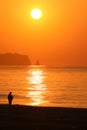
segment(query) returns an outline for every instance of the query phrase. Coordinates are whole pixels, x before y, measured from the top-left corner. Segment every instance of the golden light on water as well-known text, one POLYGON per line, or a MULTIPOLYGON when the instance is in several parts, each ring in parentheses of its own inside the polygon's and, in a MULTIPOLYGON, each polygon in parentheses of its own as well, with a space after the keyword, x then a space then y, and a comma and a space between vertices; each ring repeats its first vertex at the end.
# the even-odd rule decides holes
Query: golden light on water
POLYGON ((44 83, 45 77, 46 79, 44 72, 43 71, 39 69, 36 69, 32 70, 32 69, 28 72, 29 74, 28 78, 27 76, 28 83, 32 86, 28 88, 29 90, 28 94, 26 95, 31 98, 31 102, 30 105, 38 105, 48 102, 45 98, 44 100, 44 95, 45 95, 47 91, 46 84, 44 83))
POLYGON ((36 71, 38 70, 34 71, 31 71, 31 76, 33 77, 30 77, 30 83, 33 84, 38 84, 42 83, 43 80, 42 71, 36 71))
MULTIPOLYGON (((39 89, 36 90, 37 85, 36 87, 35 85, 35 90, 34 90, 30 92, 29 93, 29 94, 32 99, 32 103, 29 105, 39 105, 45 102, 44 99, 44 95, 43 97, 44 91, 40 89, 41 87, 41 85, 38 85, 39 89)), ((43 85, 43 87, 44 87, 44 86, 43 85)))

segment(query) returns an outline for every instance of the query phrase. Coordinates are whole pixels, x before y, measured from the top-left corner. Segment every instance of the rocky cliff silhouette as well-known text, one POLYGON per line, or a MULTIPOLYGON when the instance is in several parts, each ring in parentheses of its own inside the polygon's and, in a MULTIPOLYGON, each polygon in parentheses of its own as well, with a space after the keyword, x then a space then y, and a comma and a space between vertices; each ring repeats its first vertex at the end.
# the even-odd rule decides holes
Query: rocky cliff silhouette
POLYGON ((0 65, 31 65, 31 63, 29 57, 27 55, 23 55, 16 53, 6 53, 4 54, 0 54, 0 65))

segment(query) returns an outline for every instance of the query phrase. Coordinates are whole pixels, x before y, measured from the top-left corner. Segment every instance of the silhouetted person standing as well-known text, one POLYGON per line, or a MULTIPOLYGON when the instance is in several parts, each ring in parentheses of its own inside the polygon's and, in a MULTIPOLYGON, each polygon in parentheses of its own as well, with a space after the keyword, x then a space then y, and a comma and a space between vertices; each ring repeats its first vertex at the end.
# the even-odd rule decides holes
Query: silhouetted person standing
POLYGON ((8 102, 10 106, 12 104, 13 96, 11 91, 8 95, 8 102))

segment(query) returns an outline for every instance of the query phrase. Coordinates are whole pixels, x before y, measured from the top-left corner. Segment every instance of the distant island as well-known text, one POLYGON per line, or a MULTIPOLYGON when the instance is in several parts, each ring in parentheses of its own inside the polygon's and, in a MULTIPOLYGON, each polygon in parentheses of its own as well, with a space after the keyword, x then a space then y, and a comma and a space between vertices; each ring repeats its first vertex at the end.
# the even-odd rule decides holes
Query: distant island
POLYGON ((24 55, 16 53, 6 53, 4 54, 0 54, 0 65, 31 65, 31 63, 29 57, 26 55, 24 55))

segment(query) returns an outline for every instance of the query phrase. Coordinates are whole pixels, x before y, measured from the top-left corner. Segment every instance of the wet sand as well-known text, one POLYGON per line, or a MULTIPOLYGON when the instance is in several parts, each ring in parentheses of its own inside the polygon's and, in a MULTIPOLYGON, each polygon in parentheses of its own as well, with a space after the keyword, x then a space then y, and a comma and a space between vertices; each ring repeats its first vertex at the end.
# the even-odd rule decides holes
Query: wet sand
POLYGON ((83 108, 73 108, 55 107, 36 107, 20 105, 11 105, 13 106, 5 105, 0 105, 0 130, 4 130, 2 129, 8 130, 6 129, 13 130, 19 130, 17 129, 24 130, 57 130, 86 130, 87 128, 87 109, 83 108))

